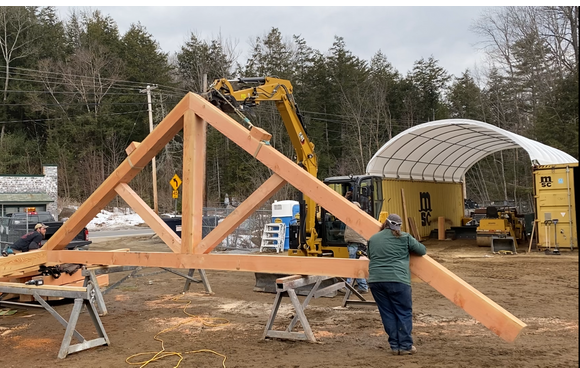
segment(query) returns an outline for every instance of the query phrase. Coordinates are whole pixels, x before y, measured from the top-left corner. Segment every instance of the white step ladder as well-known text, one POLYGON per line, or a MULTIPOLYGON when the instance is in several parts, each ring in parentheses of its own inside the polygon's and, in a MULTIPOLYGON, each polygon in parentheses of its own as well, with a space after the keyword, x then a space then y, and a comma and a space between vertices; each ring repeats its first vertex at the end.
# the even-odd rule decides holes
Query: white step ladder
POLYGON ((286 227, 284 223, 268 223, 264 227, 260 249, 260 253, 265 249, 275 249, 277 253, 283 252, 284 246, 286 227))

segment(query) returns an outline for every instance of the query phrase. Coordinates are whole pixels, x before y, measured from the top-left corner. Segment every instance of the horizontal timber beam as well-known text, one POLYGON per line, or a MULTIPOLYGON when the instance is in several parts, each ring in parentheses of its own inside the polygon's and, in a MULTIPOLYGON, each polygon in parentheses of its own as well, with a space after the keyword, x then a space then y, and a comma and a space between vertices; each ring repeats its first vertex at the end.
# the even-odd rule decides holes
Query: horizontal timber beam
MULTIPOLYGON (((309 275, 319 275, 343 277, 364 278, 368 277, 368 260, 360 260, 316 257, 265 256, 261 255, 224 255, 202 254, 140 253, 135 252, 123 253, 84 251, 80 252, 62 251, 49 252, 48 260, 53 262, 116 265, 128 265, 150 267, 227 270, 236 271, 309 275)), ((434 287, 450 300, 463 309, 505 341, 514 341, 525 324, 493 301, 427 256, 411 258, 411 269, 422 279, 434 287)))
POLYGON ((363 278, 368 276, 368 261, 344 258, 302 257, 259 255, 198 254, 151 252, 110 252, 88 251, 50 251, 47 260, 59 263, 74 263, 100 265, 119 265, 151 267, 225 270, 234 271, 312 275, 319 275, 363 278))

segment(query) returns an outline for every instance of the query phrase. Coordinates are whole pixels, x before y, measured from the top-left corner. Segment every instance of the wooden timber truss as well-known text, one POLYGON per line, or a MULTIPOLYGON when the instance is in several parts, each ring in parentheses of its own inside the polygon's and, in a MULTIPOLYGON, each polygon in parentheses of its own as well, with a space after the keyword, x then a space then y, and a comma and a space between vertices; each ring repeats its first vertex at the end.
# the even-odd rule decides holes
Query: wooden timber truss
MULTIPOLYGON (((188 93, 141 143, 133 142, 127 149, 128 156, 47 242, 42 250, 0 258, 0 277, 21 269, 50 262, 95 265, 117 265, 193 269, 206 269, 303 275, 363 278, 368 276, 368 261, 322 257, 305 257, 209 254, 213 249, 287 182, 331 212, 338 215, 350 227, 367 239, 380 230, 380 223, 304 170, 268 144, 271 135, 256 126, 247 129, 197 94, 188 93), (202 212, 205 184, 206 134, 207 122, 269 168, 274 173, 210 233, 202 239, 202 212), (173 252, 121 252, 67 251, 63 249, 116 195, 120 195, 165 243, 173 252), (130 182, 175 135, 183 129, 183 180, 182 237, 178 237, 129 186, 130 182)), ((526 325, 520 320, 467 283, 426 255, 411 258, 411 271, 504 340, 512 342, 526 325)))

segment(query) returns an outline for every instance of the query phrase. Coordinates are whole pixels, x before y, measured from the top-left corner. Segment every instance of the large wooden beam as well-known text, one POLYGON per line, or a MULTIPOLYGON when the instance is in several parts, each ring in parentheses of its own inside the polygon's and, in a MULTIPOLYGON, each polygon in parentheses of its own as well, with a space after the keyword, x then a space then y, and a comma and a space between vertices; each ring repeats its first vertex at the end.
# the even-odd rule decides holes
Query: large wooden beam
POLYGON ((47 252, 43 250, 39 250, 37 251, 33 251, 11 255, 7 257, 0 257, 0 278, 11 274, 19 270, 20 270, 46 263, 47 261, 47 252))
POLYGON ((202 235, 203 225, 202 221, 203 215, 203 206, 205 186, 206 131, 207 124, 197 115, 193 111, 188 111, 184 114, 183 143, 183 178, 182 201, 182 231, 181 235, 182 243, 182 253, 192 253, 202 239, 202 235))
POLYGON ((448 299, 461 308, 493 332, 506 341, 514 341, 522 329, 527 325, 486 296, 431 258, 427 256, 411 256, 410 268, 412 273, 418 276, 448 299))
POLYGON ((151 267, 182 268, 205 269, 271 273, 281 273, 307 275, 320 275, 362 278, 368 276, 368 261, 343 258, 317 257, 299 257, 264 255, 199 254, 194 254, 151 252, 121 252, 89 251, 75 252, 74 251, 50 251, 47 260, 60 263, 75 263, 99 265, 121 265, 151 267))
MULTIPOLYGON (((48 254, 48 261, 63 263, 74 263, 176 268, 205 269, 309 275, 320 275, 344 277, 364 278, 368 277, 368 260, 360 260, 332 258, 246 255, 184 254, 158 253, 141 253, 89 252, 53 251, 48 254)), ((427 255, 422 257, 412 257, 412 270, 422 275, 423 279, 505 341, 514 341, 520 332, 526 325, 510 313, 433 260, 427 255)))
POLYGON ((114 189, 123 199, 149 226, 172 251, 177 253, 181 251, 181 239, 132 189, 127 183, 121 183, 114 189))
POLYGON ((270 198, 287 183, 279 176, 275 173, 255 191, 230 214, 214 229, 203 239, 195 250, 195 253, 210 253, 213 249, 245 220, 248 218, 270 198))
POLYGON ((45 250, 64 249, 84 227, 116 196, 115 187, 121 183, 127 183, 134 178, 171 139, 183 128, 183 115, 189 107, 189 101, 193 94, 189 93, 176 106, 157 126, 131 153, 117 168, 89 197, 53 235, 44 246, 45 250))

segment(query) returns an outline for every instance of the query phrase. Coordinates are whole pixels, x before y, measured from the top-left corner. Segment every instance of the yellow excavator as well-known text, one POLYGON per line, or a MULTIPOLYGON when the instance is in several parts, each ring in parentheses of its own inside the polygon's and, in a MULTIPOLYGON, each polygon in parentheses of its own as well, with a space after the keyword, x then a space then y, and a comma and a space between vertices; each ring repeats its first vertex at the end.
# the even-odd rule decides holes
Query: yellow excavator
POLYGON ((478 246, 490 246, 493 253, 505 251, 516 253, 517 243, 523 240, 525 235, 524 224, 517 217, 516 210, 507 207, 501 208, 490 206, 485 209, 485 217, 480 219, 476 232, 476 242, 478 246))
MULTIPOLYGON (((222 79, 215 80, 203 95, 206 99, 226 113, 235 114, 250 128, 252 123, 245 113, 263 102, 273 101, 279 112, 296 153, 296 163, 313 176, 317 178, 318 168, 317 157, 314 150, 314 144, 308 137, 302 116, 293 97, 293 87, 288 80, 269 77, 250 77, 252 78, 222 79)), ((347 246, 343 236, 344 224, 334 216, 318 206, 311 198, 304 196, 300 202, 300 219, 296 237, 290 236, 289 256, 324 256, 348 258, 347 246)), ((352 194, 351 200, 366 204, 364 210, 378 219, 382 205, 382 181, 380 177, 362 175, 325 178, 325 183, 344 196, 349 190, 352 194)))

